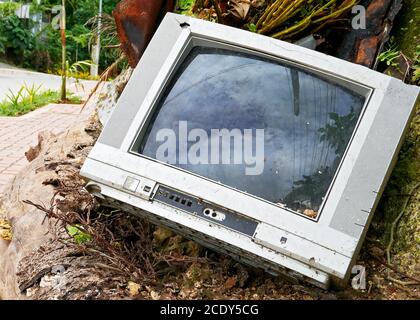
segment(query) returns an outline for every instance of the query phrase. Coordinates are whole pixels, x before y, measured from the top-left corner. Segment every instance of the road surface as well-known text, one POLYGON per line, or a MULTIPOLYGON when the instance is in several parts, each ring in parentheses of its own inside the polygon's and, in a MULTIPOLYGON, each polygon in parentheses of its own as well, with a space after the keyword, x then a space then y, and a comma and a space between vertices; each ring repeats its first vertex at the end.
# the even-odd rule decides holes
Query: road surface
MULTIPOLYGON (((57 91, 60 90, 61 82, 61 77, 59 76, 35 72, 19 69, 15 67, 0 63, 0 102, 6 99, 7 95, 10 93, 9 89, 16 94, 25 82, 30 87, 33 85, 37 86, 42 85, 40 91, 53 90, 57 91)), ((69 80, 69 84, 75 81, 69 80)))

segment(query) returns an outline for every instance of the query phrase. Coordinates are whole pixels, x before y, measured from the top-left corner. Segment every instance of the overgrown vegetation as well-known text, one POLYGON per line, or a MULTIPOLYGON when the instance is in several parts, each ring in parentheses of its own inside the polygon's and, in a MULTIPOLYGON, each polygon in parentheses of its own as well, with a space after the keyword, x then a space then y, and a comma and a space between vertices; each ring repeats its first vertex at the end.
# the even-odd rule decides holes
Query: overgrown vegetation
POLYGON ((346 0, 342 1, 334 0, 310 1, 304 0, 276 0, 269 6, 265 10, 263 15, 258 21, 256 25, 257 32, 263 34, 268 34, 275 38, 281 39, 288 38, 301 33, 310 28, 312 33, 316 32, 340 18, 354 7, 360 0, 346 0))
MULTIPOLYGON (((49 90, 45 91, 41 91, 41 86, 36 86, 34 85, 30 86, 25 84, 16 92, 11 91, 13 90, 9 90, 7 97, 3 102, 0 102, 0 116, 19 116, 25 114, 45 105, 52 103, 56 103, 60 102, 60 93, 55 91, 49 90)), ((68 93, 69 103, 79 104, 81 102, 80 98, 74 96, 68 93)))
MULTIPOLYGON (((5 59, 22 66, 44 72, 58 73, 61 68, 61 40, 60 31, 56 27, 60 10, 61 0, 43 0, 40 5, 31 4, 31 14, 42 16, 42 25, 30 19, 19 19, 14 12, 19 5, 15 3, 0 3, 0 59, 5 59)), ((66 59, 70 66, 79 61, 91 60, 90 45, 95 35, 92 31, 95 27, 93 18, 98 14, 98 1, 86 0, 66 0, 67 25, 66 36, 67 41, 66 48, 66 59)), ((119 57, 119 53, 109 46, 117 45, 118 41, 105 36, 101 41, 102 47, 99 66, 103 71, 119 57)), ((104 15, 109 16, 119 0, 103 0, 104 15)))
POLYGON ((33 35, 27 26, 25 26, 25 23, 15 15, 9 15, 11 16, 0 17, 0 53, 14 58, 15 63, 23 64, 26 58, 30 53, 34 47, 35 39, 33 35))
POLYGON ((398 46, 395 42, 395 38, 391 38, 386 45, 384 49, 378 56, 378 61, 385 63, 387 66, 398 67, 398 63, 397 59, 401 56, 401 52, 398 50, 398 46))
POLYGON ((404 63, 408 63, 410 68, 407 81, 411 81, 413 84, 420 85, 420 3, 415 0, 404 0, 404 4, 400 14, 401 17, 398 21, 394 28, 393 36, 380 56, 389 64, 393 64, 398 69, 398 59, 401 55, 404 63))
POLYGON ((280 39, 298 39, 310 34, 316 33, 325 29, 325 27, 342 22, 349 24, 348 14, 354 6, 360 2, 360 0, 322 0, 318 1, 308 0, 257 0, 253 1, 233 0, 203 0, 191 1, 185 0, 180 2, 180 12, 194 15, 204 19, 217 21, 220 23, 231 25, 280 39))

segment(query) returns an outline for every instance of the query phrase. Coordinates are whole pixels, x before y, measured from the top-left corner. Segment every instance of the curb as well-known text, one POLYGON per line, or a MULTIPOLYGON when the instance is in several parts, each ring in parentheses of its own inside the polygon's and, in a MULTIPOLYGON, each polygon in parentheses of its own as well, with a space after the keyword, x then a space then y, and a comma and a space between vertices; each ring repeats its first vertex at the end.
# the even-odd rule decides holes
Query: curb
POLYGON ((43 73, 38 72, 34 71, 30 71, 21 69, 14 69, 4 68, 0 68, 0 76, 1 74, 10 75, 14 75, 18 74, 27 75, 42 75, 59 77, 60 76, 43 73))

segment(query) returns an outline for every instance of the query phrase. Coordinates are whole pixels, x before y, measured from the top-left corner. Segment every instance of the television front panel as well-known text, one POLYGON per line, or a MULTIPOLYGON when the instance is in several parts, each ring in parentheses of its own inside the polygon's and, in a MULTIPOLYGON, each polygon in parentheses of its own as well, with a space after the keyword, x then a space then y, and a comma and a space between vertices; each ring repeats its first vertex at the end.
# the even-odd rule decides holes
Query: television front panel
POLYGON ((167 14, 139 63, 119 100, 115 110, 82 168, 82 175, 90 180, 87 188, 109 205, 120 207, 174 230, 210 248, 230 255, 238 260, 274 273, 308 281, 325 288, 333 281, 339 285, 347 281, 376 206, 396 158, 418 96, 418 88, 366 68, 317 52, 257 34, 175 14, 167 14))

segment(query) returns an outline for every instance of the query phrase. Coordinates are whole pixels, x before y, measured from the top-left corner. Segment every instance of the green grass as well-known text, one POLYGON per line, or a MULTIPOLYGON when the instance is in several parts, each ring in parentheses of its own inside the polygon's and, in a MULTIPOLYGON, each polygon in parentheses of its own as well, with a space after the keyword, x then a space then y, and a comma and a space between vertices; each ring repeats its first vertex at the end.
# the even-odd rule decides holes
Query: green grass
MULTIPOLYGON (((59 92, 48 90, 35 95, 31 97, 27 96, 23 96, 22 98, 18 99, 14 97, 9 98, 0 103, 0 116, 20 116, 35 110, 36 109, 52 103, 60 103, 60 96, 59 92)), ((73 104, 77 104, 81 103, 81 99, 70 94, 68 94, 68 103, 73 104)))

